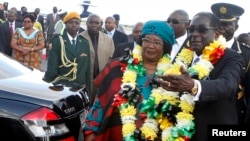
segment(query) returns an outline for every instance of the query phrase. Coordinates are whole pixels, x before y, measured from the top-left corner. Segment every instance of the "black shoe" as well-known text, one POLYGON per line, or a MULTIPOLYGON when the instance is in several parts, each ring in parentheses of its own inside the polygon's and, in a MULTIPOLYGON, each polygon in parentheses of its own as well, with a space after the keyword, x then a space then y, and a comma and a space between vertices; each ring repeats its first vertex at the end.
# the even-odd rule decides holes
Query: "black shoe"
POLYGON ((83 87, 72 87, 68 90, 75 92, 81 89, 83 87))
POLYGON ((57 91, 61 91, 65 88, 62 86, 57 86, 56 85, 48 87, 52 90, 57 91))

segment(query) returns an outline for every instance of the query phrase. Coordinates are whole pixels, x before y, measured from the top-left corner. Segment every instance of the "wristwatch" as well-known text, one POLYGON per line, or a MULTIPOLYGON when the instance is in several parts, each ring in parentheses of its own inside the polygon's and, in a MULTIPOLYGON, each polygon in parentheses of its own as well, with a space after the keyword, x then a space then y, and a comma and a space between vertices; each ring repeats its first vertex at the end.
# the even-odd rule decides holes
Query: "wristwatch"
POLYGON ((195 96, 197 94, 198 90, 198 85, 196 81, 194 80, 193 79, 194 83, 194 86, 191 90, 191 95, 195 96))

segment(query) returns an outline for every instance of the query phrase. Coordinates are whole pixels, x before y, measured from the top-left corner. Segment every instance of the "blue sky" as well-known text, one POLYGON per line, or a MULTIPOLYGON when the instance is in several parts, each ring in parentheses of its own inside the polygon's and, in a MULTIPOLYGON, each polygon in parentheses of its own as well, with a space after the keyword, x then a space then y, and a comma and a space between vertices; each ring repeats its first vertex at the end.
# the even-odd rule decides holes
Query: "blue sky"
MULTIPOLYGON (((185 10, 189 13, 190 19, 197 13, 202 11, 206 11, 211 12, 210 7, 213 3, 222 2, 226 2, 238 5, 245 9, 245 13, 241 17, 239 23, 240 27, 236 33, 237 34, 244 32, 250 32, 250 19, 249 21, 250 13, 250 0, 226 0, 222 1, 218 0, 171 0, 173 1, 167 0, 107 0, 91 0, 91 4, 96 5, 89 7, 89 11, 93 13, 99 14, 103 19, 116 13, 120 14, 121 19, 119 23, 124 24, 132 25, 139 21, 145 22, 145 21, 154 19, 155 20, 166 20, 171 12, 177 9, 181 9, 185 10)), ((28 11, 34 11, 35 7, 40 7, 44 13, 52 13, 52 6, 56 6, 60 9, 63 9, 67 11, 76 11, 80 13, 83 10, 80 4, 83 0, 0 0, 0 3, 7 1, 9 2, 9 8, 14 6, 20 9, 24 5, 28 6, 28 11)))

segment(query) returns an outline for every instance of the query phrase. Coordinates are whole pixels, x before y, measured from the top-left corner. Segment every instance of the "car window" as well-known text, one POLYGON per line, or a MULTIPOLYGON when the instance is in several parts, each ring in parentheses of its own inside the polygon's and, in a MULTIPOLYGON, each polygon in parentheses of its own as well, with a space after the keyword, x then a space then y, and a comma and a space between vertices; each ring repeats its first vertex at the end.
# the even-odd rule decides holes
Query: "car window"
POLYGON ((20 76, 28 73, 32 72, 33 69, 24 65, 20 63, 14 59, 5 55, 2 53, 0 53, 0 79, 4 79, 14 77, 20 76))

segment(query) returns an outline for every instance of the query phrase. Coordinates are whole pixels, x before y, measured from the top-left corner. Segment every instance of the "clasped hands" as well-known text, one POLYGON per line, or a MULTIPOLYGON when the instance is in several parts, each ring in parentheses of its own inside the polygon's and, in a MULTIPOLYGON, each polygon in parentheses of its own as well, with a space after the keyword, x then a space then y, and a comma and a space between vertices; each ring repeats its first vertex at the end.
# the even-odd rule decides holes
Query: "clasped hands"
POLYGON ((181 68, 181 74, 179 75, 168 74, 166 75, 158 75, 155 80, 156 82, 160 84, 160 86, 166 90, 170 91, 181 92, 190 92, 191 90, 194 86, 194 81, 190 76, 188 72, 182 67, 181 68))

